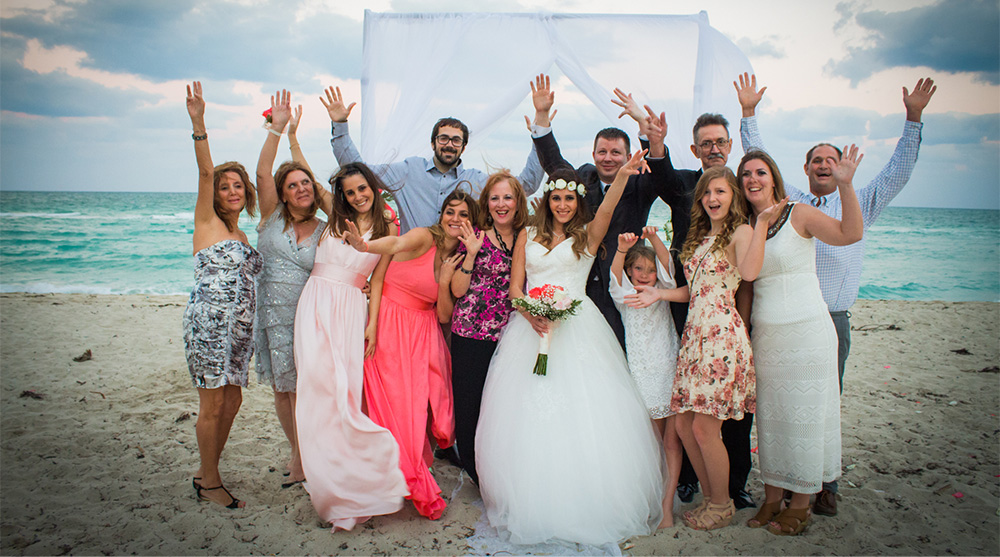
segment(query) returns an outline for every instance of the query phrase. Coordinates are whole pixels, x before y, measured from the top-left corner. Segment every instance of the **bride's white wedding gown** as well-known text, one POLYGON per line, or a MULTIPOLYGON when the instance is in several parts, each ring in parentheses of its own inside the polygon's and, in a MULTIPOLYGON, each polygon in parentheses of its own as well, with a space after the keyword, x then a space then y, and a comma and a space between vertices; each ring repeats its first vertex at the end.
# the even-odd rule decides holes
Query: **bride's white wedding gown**
POLYGON ((477 465, 481 491, 490 525, 509 533, 512 543, 531 544, 554 540, 598 545, 617 542, 629 536, 651 534, 660 521, 665 469, 660 446, 642 399, 629 374, 625 358, 615 336, 598 309, 585 295, 585 283, 594 258, 589 254, 577 259, 572 250, 572 239, 561 242, 552 251, 533 241, 534 230, 529 229, 526 257, 527 289, 548 284, 563 286, 572 298, 582 300, 576 314, 560 322, 552 332, 546 377, 533 374, 540 338, 525 318, 513 312, 489 367, 476 439, 477 465))

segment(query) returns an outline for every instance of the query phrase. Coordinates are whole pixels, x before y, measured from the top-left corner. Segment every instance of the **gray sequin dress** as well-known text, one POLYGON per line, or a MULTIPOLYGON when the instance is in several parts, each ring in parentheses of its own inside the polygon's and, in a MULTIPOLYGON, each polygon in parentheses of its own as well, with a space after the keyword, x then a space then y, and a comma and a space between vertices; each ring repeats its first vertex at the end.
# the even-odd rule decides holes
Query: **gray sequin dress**
POLYGON ((255 280, 264 265, 261 255, 249 245, 236 240, 223 240, 194 254, 196 283, 182 318, 186 358, 195 388, 217 388, 227 385, 248 386, 249 361, 253 354, 253 333, 256 308, 256 295, 255 280))
POLYGON ((264 258, 264 268, 259 280, 256 337, 256 367, 259 383, 269 383, 277 392, 295 392, 297 379, 293 350, 293 332, 296 307, 302 290, 312 271, 317 247, 326 222, 321 220, 312 234, 299 244, 293 227, 289 226, 286 231, 280 203, 271 216, 258 227, 258 249, 264 258))

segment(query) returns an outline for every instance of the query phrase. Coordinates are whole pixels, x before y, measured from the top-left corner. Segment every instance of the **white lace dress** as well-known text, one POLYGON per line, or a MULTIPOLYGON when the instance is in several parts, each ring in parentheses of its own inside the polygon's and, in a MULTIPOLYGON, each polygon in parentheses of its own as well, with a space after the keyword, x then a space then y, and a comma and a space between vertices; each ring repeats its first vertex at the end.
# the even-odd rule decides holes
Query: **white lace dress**
MULTIPOLYGON (((609 281, 609 292, 621 316, 625 331, 627 358, 630 372, 641 394, 651 418, 658 419, 673 415, 670 408, 679 347, 679 341, 668 302, 659 301, 645 308, 632 308, 624 304, 624 296, 635 293, 635 289, 623 271, 620 285, 612 272, 609 281)), ((657 276, 656 287, 661 289, 676 288, 671 260, 669 269, 665 269, 657 259, 656 264, 657 276)))
POLYGON ((577 259, 568 240, 559 244, 551 251, 533 241, 534 231, 530 229, 526 251, 527 288, 550 284, 563 286, 572 298, 582 300, 576 314, 563 321, 549 334, 551 339, 546 376, 532 374, 540 340, 528 321, 516 312, 512 313, 492 360, 485 385, 476 439, 477 467, 481 490, 489 523, 516 544, 533 544, 551 540, 598 545, 614 543, 630 536, 651 534, 660 520, 665 467, 659 442, 650 422, 645 405, 628 372, 625 357, 610 326, 584 292, 593 257, 589 254, 577 259))
POLYGON ((752 345, 756 370, 757 404, 756 420, 761 473, 764 483, 802 493, 820 492, 822 482, 834 481, 841 473, 840 407, 837 359, 837 336, 820 290, 815 268, 815 240, 803 238, 796 232, 789 219, 766 244, 762 271, 754 283, 752 345))

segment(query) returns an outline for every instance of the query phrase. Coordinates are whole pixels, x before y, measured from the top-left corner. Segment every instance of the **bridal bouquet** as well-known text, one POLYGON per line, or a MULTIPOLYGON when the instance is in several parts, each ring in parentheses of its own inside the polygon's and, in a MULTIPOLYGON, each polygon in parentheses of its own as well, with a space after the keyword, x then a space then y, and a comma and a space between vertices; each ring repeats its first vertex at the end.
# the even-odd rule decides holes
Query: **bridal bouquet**
MULTIPOLYGON (((513 300, 513 305, 528 312, 533 316, 541 316, 551 321, 556 322, 574 314, 581 301, 570 298, 562 287, 548 284, 530 289, 526 296, 513 300)), ((549 342, 549 332, 541 337, 539 350, 534 369, 534 374, 546 376, 549 342)))

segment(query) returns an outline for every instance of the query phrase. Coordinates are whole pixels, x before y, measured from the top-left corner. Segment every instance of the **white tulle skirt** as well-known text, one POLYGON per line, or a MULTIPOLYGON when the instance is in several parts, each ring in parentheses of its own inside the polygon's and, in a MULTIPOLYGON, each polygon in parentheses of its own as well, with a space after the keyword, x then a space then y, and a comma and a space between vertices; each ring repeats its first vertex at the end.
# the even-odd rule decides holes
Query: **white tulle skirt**
POLYGON ((612 331, 590 299, 585 299, 579 310, 551 332, 547 376, 532 374, 540 339, 525 318, 513 312, 492 360, 484 391, 476 439, 477 467, 483 499, 490 524, 519 544, 533 544, 553 540, 599 545, 617 542, 630 536, 652 534, 661 518, 665 466, 660 445, 642 399, 629 374, 625 357, 612 331))

